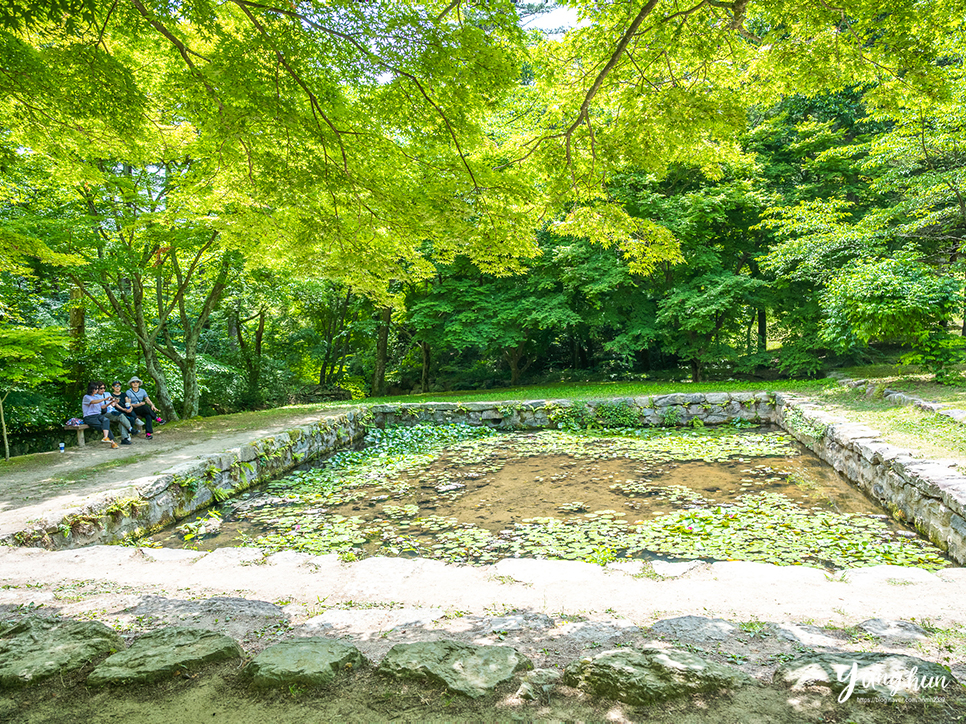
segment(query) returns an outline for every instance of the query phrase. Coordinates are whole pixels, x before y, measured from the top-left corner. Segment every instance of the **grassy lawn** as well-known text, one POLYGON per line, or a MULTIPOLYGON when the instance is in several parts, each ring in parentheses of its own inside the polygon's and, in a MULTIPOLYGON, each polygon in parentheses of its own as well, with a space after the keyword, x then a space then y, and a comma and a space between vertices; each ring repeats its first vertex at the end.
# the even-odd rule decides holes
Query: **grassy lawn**
MULTIPOLYGON (((966 376, 957 384, 940 385, 934 382, 932 375, 915 366, 908 366, 885 364, 872 365, 847 368, 839 370, 842 375, 855 379, 866 379, 873 383, 930 401, 941 402, 951 406, 961 406, 966 408, 966 376)), ((962 376, 966 371, 966 367, 960 366, 959 372, 962 376)))
POLYGON ((767 381, 716 381, 699 383, 681 382, 566 382, 535 386, 524 386, 475 391, 455 391, 388 397, 370 398, 349 403, 335 403, 341 405, 365 403, 370 404, 390 403, 455 402, 554 399, 591 399, 615 397, 630 397, 682 393, 760 391, 782 391, 810 393, 835 385, 835 381, 824 379, 803 381, 791 380, 767 381))
POLYGON ((843 414, 853 421, 863 423, 879 431, 885 441, 903 448, 910 448, 925 457, 953 459, 966 464, 966 426, 941 416, 921 411, 911 406, 897 406, 887 402, 870 398, 864 392, 838 386, 818 391, 813 395, 831 412, 843 414))

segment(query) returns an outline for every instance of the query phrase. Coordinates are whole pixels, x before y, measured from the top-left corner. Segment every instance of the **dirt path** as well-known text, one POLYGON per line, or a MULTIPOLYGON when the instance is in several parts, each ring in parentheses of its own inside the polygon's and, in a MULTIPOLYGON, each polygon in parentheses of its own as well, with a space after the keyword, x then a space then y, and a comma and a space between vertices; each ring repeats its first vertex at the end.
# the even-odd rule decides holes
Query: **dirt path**
POLYGON ((77 507, 89 496, 126 485, 132 480, 151 475, 199 456, 221 452, 294 427, 312 423, 333 412, 332 408, 313 405, 284 408, 258 413, 244 413, 208 418, 198 418, 156 427, 153 439, 147 441, 143 435, 133 438, 133 444, 114 449, 95 440, 81 448, 73 447, 64 452, 39 453, 0 462, 0 535, 22 529, 28 521, 42 517, 47 511, 77 507))

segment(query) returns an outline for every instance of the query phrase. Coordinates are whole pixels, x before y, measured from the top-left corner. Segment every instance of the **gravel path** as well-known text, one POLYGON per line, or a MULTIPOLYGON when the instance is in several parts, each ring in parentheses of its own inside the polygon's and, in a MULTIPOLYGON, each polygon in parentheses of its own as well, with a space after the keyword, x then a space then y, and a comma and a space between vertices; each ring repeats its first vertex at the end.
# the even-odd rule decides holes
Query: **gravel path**
POLYGON ((274 410, 270 413, 245 413, 209 418, 199 418, 156 427, 153 439, 147 441, 143 435, 134 438, 132 445, 113 449, 94 440, 82 448, 72 447, 63 453, 53 452, 36 454, 0 463, 0 536, 22 529, 27 522, 55 510, 65 510, 79 506, 90 496, 125 485, 134 479, 159 473, 165 469, 200 456, 220 452, 301 425, 311 424, 332 413, 330 409, 315 405, 274 410))

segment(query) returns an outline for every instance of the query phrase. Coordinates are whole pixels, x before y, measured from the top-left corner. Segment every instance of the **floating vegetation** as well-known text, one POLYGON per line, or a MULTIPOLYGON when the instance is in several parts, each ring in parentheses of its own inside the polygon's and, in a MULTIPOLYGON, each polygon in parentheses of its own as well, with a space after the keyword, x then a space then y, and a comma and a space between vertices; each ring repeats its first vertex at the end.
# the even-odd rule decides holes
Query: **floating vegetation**
POLYGON ((831 493, 814 463, 804 464, 801 447, 783 432, 720 427, 685 430, 548 430, 525 434, 500 434, 486 427, 417 425, 369 432, 366 448, 334 454, 323 467, 295 473, 269 484, 264 492, 227 505, 225 516, 246 527, 241 542, 270 551, 290 550, 355 558, 371 555, 423 556, 451 562, 490 563, 508 557, 556 558, 605 564, 615 559, 664 557, 754 561, 835 568, 890 564, 936 569, 949 565, 936 548, 891 526, 861 495, 843 485, 831 493))

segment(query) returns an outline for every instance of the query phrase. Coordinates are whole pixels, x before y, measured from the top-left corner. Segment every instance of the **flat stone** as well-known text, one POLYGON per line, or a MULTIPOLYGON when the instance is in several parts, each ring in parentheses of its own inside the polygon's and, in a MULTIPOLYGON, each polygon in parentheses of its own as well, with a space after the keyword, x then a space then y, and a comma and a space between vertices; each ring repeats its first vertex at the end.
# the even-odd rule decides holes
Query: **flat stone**
POLYGON ((940 696, 960 690, 960 685, 949 671, 940 665, 914 657, 884 653, 864 652, 808 654, 779 667, 772 682, 796 690, 814 686, 827 687, 843 701, 854 695, 872 695, 889 701, 917 696, 940 696))
POLYGON ((858 624, 858 628, 871 635, 893 644, 909 644, 928 639, 929 635, 925 629, 909 621, 898 620, 871 619, 858 624))
POLYGON ((660 620, 651 626, 651 633, 667 636, 671 638, 692 641, 723 641, 740 631, 737 627, 722 619, 693 616, 685 616, 676 618, 660 620))
POLYGON ((232 547, 216 548, 207 554, 204 559, 195 564, 196 567, 220 569, 225 566, 241 564, 252 564, 264 562, 265 556, 264 552, 256 548, 232 547))
POLYGON ((204 630, 179 627, 166 627, 149 633, 134 642, 129 649, 111 656, 93 670, 87 681, 89 685, 146 683, 160 680, 186 671, 190 672, 210 663, 241 659, 243 652, 235 640, 223 634, 204 630))
POLYGON ((518 581, 538 585, 557 585, 563 582, 580 583, 595 585, 603 576, 604 570, 601 566, 581 561, 555 560, 543 560, 520 558, 508 558, 498 561, 493 567, 498 575, 508 576, 518 581))
POLYGON ((215 597, 204 600, 182 600, 153 595, 144 595, 136 606, 122 612, 122 618, 134 620, 140 617, 150 617, 158 619, 166 624, 205 629, 215 629, 234 638, 244 638, 253 632, 288 619, 281 607, 268 602, 234 597, 215 597))
POLYGON ((934 574, 923 569, 910 567, 883 565, 849 570, 846 575, 849 583, 854 584, 863 584, 875 582, 906 581, 913 583, 937 583, 941 580, 934 574))
POLYGON ((552 621, 548 615, 540 613, 529 613, 500 617, 486 618, 484 625, 487 633, 527 630, 541 630, 553 627, 552 621))
POLYGON ((470 645, 450 640, 433 641, 394 645, 378 667, 380 673, 400 679, 418 679, 445 686, 448 690, 474 698, 484 695, 500 684, 511 679, 516 671, 532 668, 530 661, 511 647, 470 645))
POLYGON ((776 635, 780 638, 791 641, 810 647, 841 647, 842 641, 831 636, 823 629, 817 626, 788 623, 774 625, 773 629, 776 635))
POLYGON ((267 565, 302 565, 308 563, 313 557, 311 554, 294 551, 281 551, 266 557, 265 561, 267 565))
POLYGON ((147 559, 160 562, 187 561, 195 560, 208 555, 207 552, 178 549, 160 548, 141 548, 141 554, 147 559))
POLYGON ((651 562, 651 569, 658 575, 665 578, 674 578, 682 576, 691 571, 704 565, 701 561, 686 561, 672 562, 655 560, 651 562))
POLYGON ((966 410, 951 408, 947 408, 936 413, 950 418, 957 422, 963 423, 962 422, 966 421, 966 410))
POLYGON ((688 652, 656 649, 647 649, 640 651, 622 649, 602 653, 592 657, 582 659, 567 668, 563 678, 563 683, 589 692, 597 696, 614 699, 636 705, 644 705, 688 696, 699 693, 710 693, 752 685, 756 683, 751 677, 738 670, 706 660, 688 652))
POLYGON ((438 608, 377 609, 352 610, 331 609, 306 621, 303 626, 308 632, 332 629, 343 630, 348 633, 362 633, 428 626, 445 615, 445 610, 438 608))
POLYGON ((334 640, 322 638, 300 638, 282 642, 265 649, 244 670, 251 678, 254 687, 267 688, 295 684, 315 686, 328 684, 341 672, 361 669, 366 663, 360 651, 353 646, 334 640))
POLYGON ((516 696, 528 701, 536 701, 545 700, 562 677, 562 672, 552 669, 536 669, 524 673, 521 678, 522 682, 516 696))
POLYGON ((629 634, 635 634, 640 632, 639 627, 629 621, 618 619, 599 621, 575 622, 565 624, 554 631, 552 635, 556 638, 566 637, 580 643, 602 643, 629 634))
POLYGON ((0 630, 0 688, 10 688, 30 685, 58 674, 65 674, 79 669, 96 659, 124 648, 124 642, 118 634, 104 624, 94 621, 61 621, 30 617, 17 622, 5 624, 0 630))

